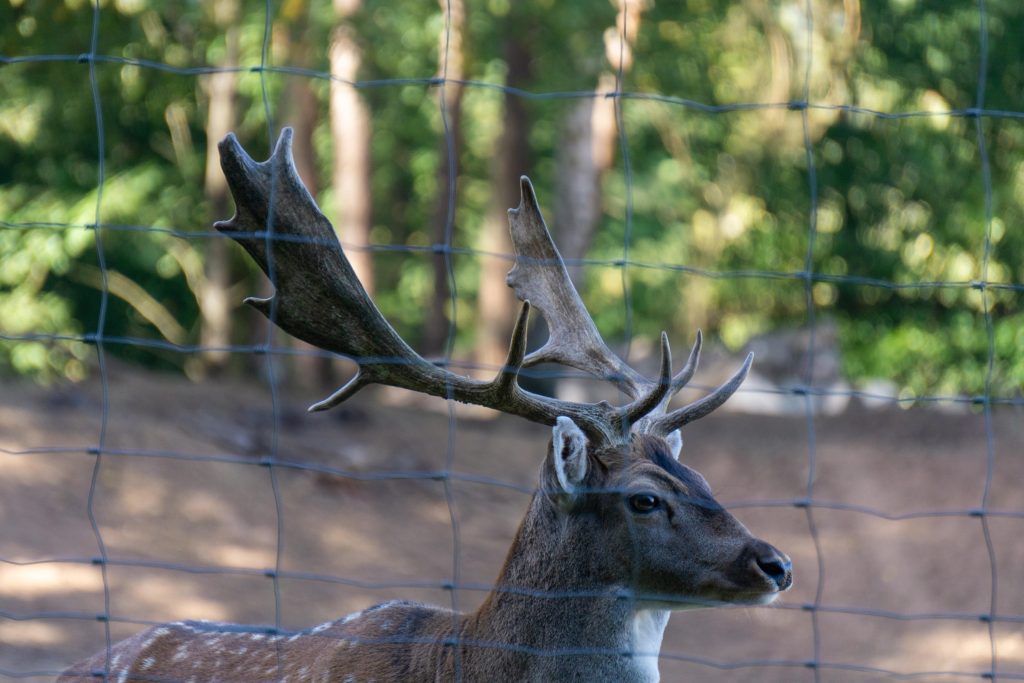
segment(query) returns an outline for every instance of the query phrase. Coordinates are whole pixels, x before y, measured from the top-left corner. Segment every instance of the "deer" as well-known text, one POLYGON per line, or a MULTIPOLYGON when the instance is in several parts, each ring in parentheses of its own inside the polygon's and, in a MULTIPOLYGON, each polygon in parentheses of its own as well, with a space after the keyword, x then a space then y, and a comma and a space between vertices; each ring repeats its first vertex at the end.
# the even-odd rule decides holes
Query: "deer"
POLYGON ((386 385, 493 409, 552 428, 535 491, 491 591, 476 611, 465 613, 408 601, 391 601, 300 632, 200 621, 185 621, 149 628, 68 669, 58 681, 300 682, 475 681, 605 681, 651 683, 659 680, 658 656, 671 611, 713 606, 769 604, 793 584, 792 562, 785 554, 752 534, 716 500, 702 475, 678 461, 683 444, 679 429, 719 408, 741 385, 752 363, 752 353, 729 380, 693 403, 670 410, 669 401, 696 373, 702 342, 699 330, 685 366, 674 375, 667 333, 660 334, 660 376, 647 379, 608 348, 577 292, 547 228, 530 179, 522 177, 520 205, 507 212, 516 259, 506 279, 521 303, 504 365, 489 382, 459 375, 418 355, 391 327, 360 284, 330 224, 300 180, 291 153, 292 131, 284 129, 269 160, 254 162, 231 133, 219 143, 222 166, 236 204, 235 216, 214 226, 239 243, 276 286, 272 297, 245 299, 288 334, 357 362, 357 373, 335 393, 310 407, 313 412, 337 406, 371 384, 386 385), (629 400, 623 404, 573 402, 531 393, 518 384, 521 369, 545 362, 559 363, 613 383, 629 400), (527 328, 532 307, 539 309, 549 326, 548 340, 527 355, 527 328))

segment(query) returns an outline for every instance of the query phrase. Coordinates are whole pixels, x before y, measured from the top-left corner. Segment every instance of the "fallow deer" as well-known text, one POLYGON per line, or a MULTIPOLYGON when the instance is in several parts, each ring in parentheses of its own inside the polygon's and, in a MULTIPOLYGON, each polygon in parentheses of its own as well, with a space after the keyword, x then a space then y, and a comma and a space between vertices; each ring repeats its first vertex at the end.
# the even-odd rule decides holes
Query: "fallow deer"
POLYGON ((522 178, 520 206, 508 212, 517 260, 506 279, 522 303, 505 365, 489 383, 460 376, 423 359, 402 340, 376 308, 354 274, 330 225, 298 178, 291 155, 291 131, 286 128, 268 162, 253 162, 231 134, 220 143, 221 162, 237 206, 235 217, 216 226, 239 243, 275 282, 274 297, 246 300, 291 335, 356 361, 360 369, 349 383, 310 410, 336 406, 369 384, 384 384, 487 407, 552 426, 552 434, 535 493, 492 591, 475 612, 464 614, 412 602, 389 602, 301 632, 276 633, 269 629, 205 622, 183 622, 150 628, 68 669, 60 681, 337 681, 586 681, 649 682, 659 680, 657 659, 670 611, 715 604, 767 604, 792 585, 791 561, 773 546, 756 538, 715 500, 701 475, 677 461, 683 443, 678 429, 718 408, 740 385, 750 366, 751 356, 729 381, 693 404, 668 411, 669 400, 695 374, 701 343, 699 332, 685 367, 673 377, 668 337, 662 333, 660 377, 652 381, 632 369, 607 347, 574 288, 544 222, 530 180, 522 178), (626 405, 569 402, 528 393, 516 381, 521 368, 544 362, 558 362, 611 381, 631 399, 626 405), (526 330, 531 305, 546 317, 551 336, 541 349, 526 355, 526 330))

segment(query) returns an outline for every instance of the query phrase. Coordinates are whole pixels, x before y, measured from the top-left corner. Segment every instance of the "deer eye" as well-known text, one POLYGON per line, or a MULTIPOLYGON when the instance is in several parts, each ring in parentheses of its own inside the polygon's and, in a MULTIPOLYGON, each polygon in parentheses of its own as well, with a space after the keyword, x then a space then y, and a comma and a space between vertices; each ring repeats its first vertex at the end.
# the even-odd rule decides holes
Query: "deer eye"
POLYGON ((654 511, 659 507, 661 502, 658 497, 650 493, 638 493, 629 497, 629 506, 635 511, 639 513, 648 513, 654 511))

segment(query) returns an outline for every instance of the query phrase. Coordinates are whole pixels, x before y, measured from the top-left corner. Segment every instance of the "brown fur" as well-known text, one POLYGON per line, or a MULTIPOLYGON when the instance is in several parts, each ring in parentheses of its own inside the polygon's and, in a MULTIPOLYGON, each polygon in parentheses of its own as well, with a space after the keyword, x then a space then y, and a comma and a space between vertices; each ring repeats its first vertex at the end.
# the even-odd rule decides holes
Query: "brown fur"
POLYGON ((65 683, 94 681, 108 673, 111 681, 319 682, 550 681, 580 680, 655 681, 657 651, 668 610, 710 603, 764 601, 789 587, 773 580, 757 567, 758 556, 785 557, 752 536, 729 513, 717 505, 699 474, 675 462, 661 438, 638 434, 629 447, 611 447, 583 454, 588 463, 581 493, 569 495, 558 484, 551 448, 542 470, 540 486, 517 533, 494 589, 477 611, 467 615, 409 602, 386 603, 300 633, 275 635, 259 629, 200 622, 186 622, 151 628, 111 648, 109 660, 105 651, 71 668, 59 680, 65 683), (657 493, 664 509, 639 515, 629 509, 628 496, 636 491, 657 493))

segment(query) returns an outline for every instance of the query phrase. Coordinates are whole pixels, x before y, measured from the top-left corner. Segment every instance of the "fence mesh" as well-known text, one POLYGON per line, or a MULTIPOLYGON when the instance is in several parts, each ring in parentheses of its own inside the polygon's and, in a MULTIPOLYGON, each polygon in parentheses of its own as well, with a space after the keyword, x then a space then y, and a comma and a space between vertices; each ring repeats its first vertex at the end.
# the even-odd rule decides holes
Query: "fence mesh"
MULTIPOLYGON (((781 390, 802 399, 806 430, 806 483, 800 495, 791 499, 729 501, 729 507, 742 511, 796 510, 803 516, 813 567, 798 567, 799 577, 814 586, 809 601, 785 601, 772 608, 797 613, 810 629, 805 658, 722 659, 665 648, 659 656, 663 667, 674 662, 693 665, 701 681, 742 671, 760 681, 782 670, 781 680, 799 680, 946 679, 1024 680, 1024 659, 1013 649, 1008 667, 1000 660, 1000 633, 1020 634, 1024 628, 1024 614, 1000 610, 1001 565, 993 532, 994 520, 1024 521, 1024 510, 993 508, 991 499, 996 471, 995 411, 1024 407, 1021 397, 992 392, 996 360, 991 298, 995 292, 1024 293, 1024 283, 988 278, 993 246, 993 194, 987 119, 1024 119, 1024 112, 986 109, 989 20, 985 0, 977 2, 979 61, 976 101, 969 109, 940 112, 869 110, 859 106, 815 103, 811 93, 814 22, 831 20, 816 15, 811 0, 803 7, 805 70, 802 97, 789 101, 712 105, 669 94, 631 91, 620 60, 614 91, 604 96, 614 100, 625 194, 624 235, 620 257, 611 261, 583 260, 582 268, 616 267, 621 274, 627 340, 632 336, 631 269, 663 268, 702 278, 736 278, 795 283, 804 290, 808 361, 802 383, 781 390), (815 385, 816 336, 820 330, 813 290, 821 282, 898 291, 905 289, 966 289, 979 291, 988 343, 985 391, 973 396, 914 396, 907 403, 966 404, 981 412, 984 424, 984 466, 978 504, 964 508, 919 509, 898 513, 874 506, 821 498, 816 487, 819 467, 817 401, 823 397, 842 395, 875 398, 870 391, 839 391, 815 385), (623 119, 623 104, 645 99, 704 117, 721 116, 740 111, 797 111, 802 120, 807 179, 806 254, 800 271, 711 270, 682 263, 650 263, 632 257, 634 182, 628 128, 623 119), (973 123, 980 160, 979 176, 965 181, 983 184, 985 222, 972 228, 985 234, 979 280, 900 283, 855 273, 843 275, 815 271, 820 191, 811 126, 814 112, 837 110, 883 120, 941 116, 962 118, 973 123), (830 561, 820 524, 822 513, 864 515, 888 522, 952 518, 970 520, 982 539, 991 583, 970 587, 973 595, 986 594, 987 608, 979 612, 910 612, 834 603, 825 600, 830 561), (830 656, 827 644, 829 618, 840 614, 898 622, 937 621, 982 624, 987 633, 988 665, 981 670, 891 669, 830 656)), ((0 558, 6 566, 93 565, 102 577, 103 611, 0 612, 0 619, 16 628, 35 622, 75 620, 102 623, 107 650, 116 642, 113 626, 156 624, 112 603, 113 570, 124 568, 147 568, 179 573, 250 577, 267 583, 273 598, 273 624, 260 632, 290 634, 284 615, 282 582, 307 581, 365 589, 435 589, 449 595, 451 608, 460 609, 460 593, 486 591, 489 586, 465 580, 460 574, 464 561, 456 485, 470 484, 529 493, 532 487, 459 469, 456 440, 460 425, 455 404, 449 400, 447 440, 441 465, 435 470, 363 471, 292 459, 278 447, 284 414, 279 393, 280 358, 297 351, 279 346, 273 329, 260 345, 232 347, 231 352, 261 355, 270 399, 271 438, 257 459, 221 454, 196 454, 164 449, 139 449, 109 443, 112 395, 108 351, 112 345, 157 347, 181 353, 199 353, 203 347, 107 334, 110 291, 104 235, 117 231, 167 234, 180 239, 222 239, 217 232, 104 223, 108 142, 98 70, 131 66, 189 79, 221 70, 211 67, 180 67, 104 53, 101 25, 106 6, 93 4, 88 50, 79 54, 0 54, 0 70, 31 62, 61 62, 87 73, 94 106, 97 186, 91 220, 86 223, 58 222, 15 223, 0 219, 3 230, 58 231, 74 227, 93 230, 102 284, 95 329, 78 336, 32 333, 2 336, 5 341, 74 339, 92 345, 102 389, 98 439, 86 450, 92 464, 86 511, 97 549, 96 556, 52 556, 0 558), (96 512, 101 481, 111 459, 138 457, 255 466, 266 472, 272 494, 276 563, 265 569, 131 559, 111 553, 96 512), (452 539, 451 575, 445 580, 370 581, 339 575, 290 570, 283 561, 289 526, 279 477, 293 471, 372 481, 407 479, 441 482, 452 539)), ((267 79, 275 74, 330 81, 328 73, 272 63, 272 19, 278 8, 267 0, 261 60, 233 70, 259 77, 270 148, 279 124, 268 94, 267 79)), ((444 243, 422 247, 421 252, 441 252, 446 263, 452 313, 444 361, 451 362, 459 303, 453 257, 489 255, 454 243, 456 184, 450 181, 444 243)), ((445 39, 440 76, 354 84, 358 87, 380 89, 413 87, 438 90, 451 180, 457 176, 457 157, 443 90, 457 82, 448 79, 448 43, 445 39)), ((525 99, 552 100, 596 96, 591 92, 532 92, 481 81, 456 81, 467 89, 497 89, 525 99)), ((5 456, 23 458, 49 454, 82 454, 78 448, 46 445, 1 451, 5 456)), ((0 676, 17 679, 57 675, 58 669, 0 669, 0 676)), ((375 245, 376 252, 417 250, 409 246, 375 245)), ((629 48, 623 41, 620 33, 620 55, 629 48)), ((794 637, 780 632, 767 639, 794 637)), ((272 225, 265 239, 274 240, 272 225)))

